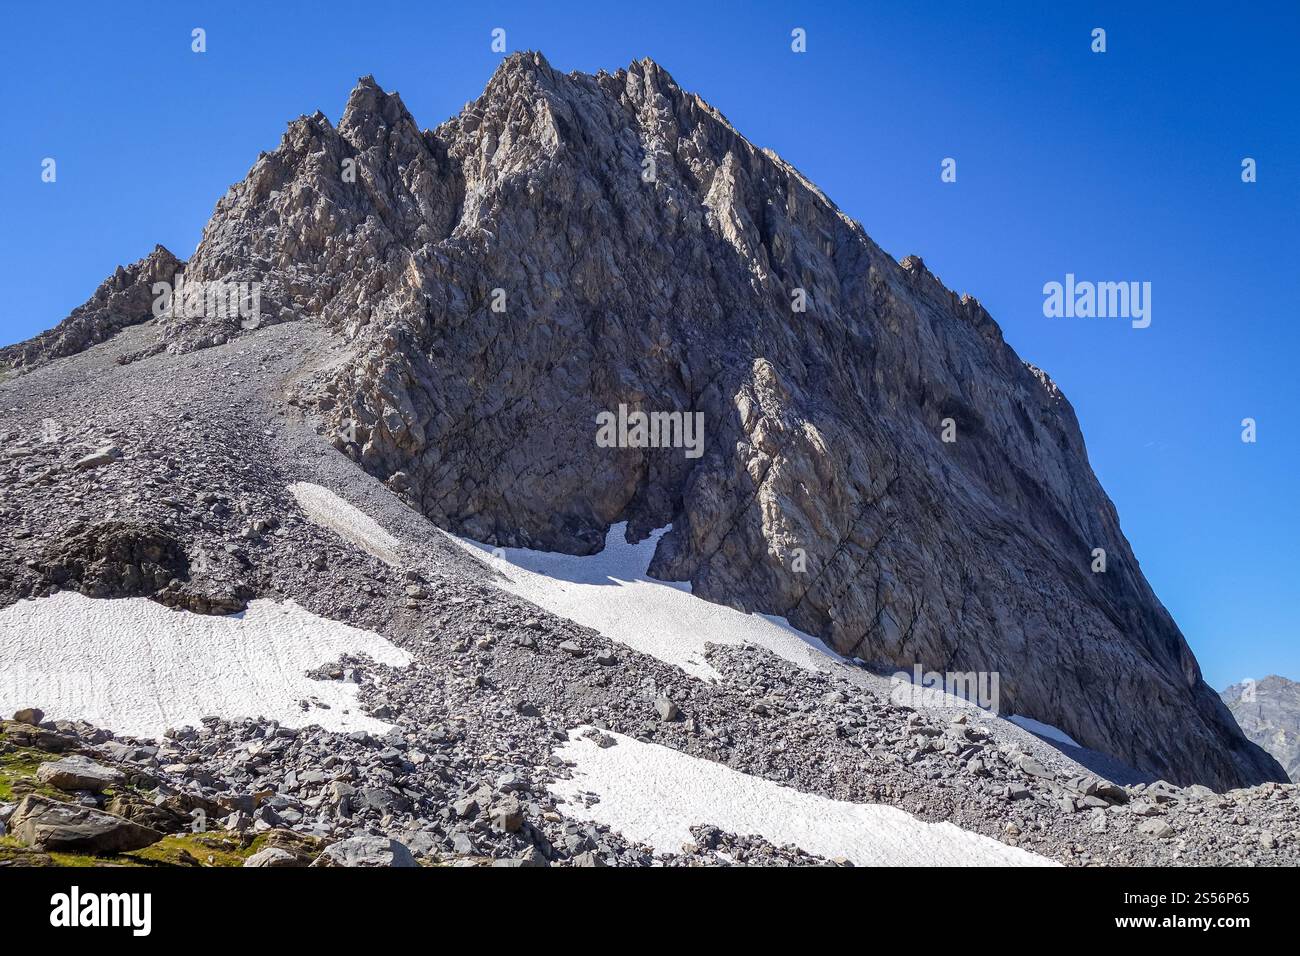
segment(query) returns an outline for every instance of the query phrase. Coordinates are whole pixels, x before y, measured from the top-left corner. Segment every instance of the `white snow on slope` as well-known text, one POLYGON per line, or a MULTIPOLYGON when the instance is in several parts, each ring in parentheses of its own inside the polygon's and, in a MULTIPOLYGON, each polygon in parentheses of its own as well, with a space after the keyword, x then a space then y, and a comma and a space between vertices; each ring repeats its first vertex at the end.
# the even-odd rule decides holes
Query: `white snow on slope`
POLYGON ((52 718, 81 718, 124 735, 156 737, 169 727, 198 724, 201 716, 266 717, 292 728, 316 723, 329 730, 386 732, 391 726, 359 712, 356 684, 308 679, 304 672, 330 662, 345 653, 366 654, 379 663, 406 667, 411 657, 375 633, 318 617, 292 602, 253 601, 242 614, 219 617, 172 610, 145 598, 96 600, 70 591, 21 602, 0 611, 0 714, 25 706, 40 706, 52 718), (328 706, 302 710, 298 701, 314 699, 328 706))
POLYGON ((843 660, 822 642, 790 626, 782 617, 746 613, 693 596, 689 582, 666 582, 646 576, 660 537, 672 526, 659 529, 637 544, 626 542, 626 521, 610 527, 604 549, 596 555, 578 556, 516 548, 494 549, 462 537, 449 536, 488 564, 505 579, 498 586, 553 613, 594 629, 607 637, 705 679, 717 678, 719 673, 704 660, 705 643, 763 646, 784 659, 811 670, 827 670, 843 660))
POLYGON ((576 764, 573 778, 551 783, 550 792, 565 801, 564 815, 608 825, 632 841, 648 843, 661 852, 680 852, 681 845, 692 840, 688 827, 708 823, 741 835, 758 834, 777 845, 794 844, 808 852, 830 858, 843 856, 860 866, 1055 866, 1049 859, 964 830, 950 823, 928 824, 895 807, 839 801, 799 791, 667 748, 611 733, 618 745, 604 749, 583 735, 585 728, 578 728, 555 754, 576 764), (578 795, 582 792, 596 793, 601 800, 586 808, 578 795))
MULTIPOLYGON (((555 614, 594 629, 610 639, 675 666, 703 680, 721 676, 703 659, 706 643, 759 645, 804 668, 823 671, 842 666, 845 659, 816 638, 796 629, 779 616, 745 613, 693 596, 689 582, 670 582, 649 578, 647 571, 661 537, 671 526, 655 531, 637 545, 626 542, 626 522, 610 527, 603 551, 588 557, 515 548, 493 548, 463 537, 447 536, 498 572, 496 585, 555 614)), ((914 676, 901 670, 893 678, 890 700, 921 710, 969 710, 981 720, 993 720, 997 715, 945 690, 909 683, 914 676)), ((1009 716, 1005 719, 1050 741, 1080 747, 1061 730, 1027 717, 1009 716)), ((839 671, 852 682, 870 685, 871 681, 859 668, 849 666, 839 671)))
POLYGON ((400 542, 368 515, 323 486, 307 482, 297 482, 287 487, 311 522, 334 532, 344 539, 384 562, 396 566, 402 563, 399 554, 400 542))
POLYGON ((1083 747, 1063 731, 1056 727, 1031 718, 1018 715, 1009 715, 1005 719, 1027 731, 1041 737, 1077 748, 1083 747))

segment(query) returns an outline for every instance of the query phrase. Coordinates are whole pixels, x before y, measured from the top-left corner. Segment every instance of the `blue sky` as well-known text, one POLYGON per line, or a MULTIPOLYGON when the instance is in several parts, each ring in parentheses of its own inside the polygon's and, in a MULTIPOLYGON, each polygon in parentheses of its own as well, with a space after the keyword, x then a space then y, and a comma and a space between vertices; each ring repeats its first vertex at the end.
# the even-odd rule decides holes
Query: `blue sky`
POLYGON ((1191 3, 870 3, 438 4, 308 2, 9 5, 0 14, 0 55, 11 78, 0 158, 0 343, 16 342, 58 322, 116 267, 162 243, 184 258, 193 250, 215 203, 296 116, 320 109, 336 121, 357 76, 369 73, 403 98, 421 125, 432 127, 480 93, 500 56, 489 49, 491 29, 504 27, 509 51, 540 48, 557 69, 613 70, 647 54, 728 116, 742 133, 793 162, 893 255, 920 254, 946 285, 980 298, 1022 356, 1052 373, 1078 411, 1095 470, 1115 502, 1145 573, 1186 634, 1212 685, 1275 672, 1299 679, 1300 507, 1296 499, 1300 264, 1299 4, 1284 2, 1223 6, 1191 3), (1069 272, 1086 279, 1152 282, 1152 327, 1136 331, 1122 320, 1044 318, 1042 285, 1069 272), (1241 183, 1241 159, 1258 161, 1258 183, 1241 183), (940 161, 957 159, 957 183, 940 183, 940 161), (1089 51, 1092 28, 1107 29, 1107 53, 1089 51), (208 52, 190 52, 193 27, 207 29, 208 52), (1257 419, 1258 443, 1242 443, 1240 421, 1257 419), (792 28, 807 30, 807 53, 790 52, 792 28), (39 179, 45 156, 58 160, 56 184, 39 179))

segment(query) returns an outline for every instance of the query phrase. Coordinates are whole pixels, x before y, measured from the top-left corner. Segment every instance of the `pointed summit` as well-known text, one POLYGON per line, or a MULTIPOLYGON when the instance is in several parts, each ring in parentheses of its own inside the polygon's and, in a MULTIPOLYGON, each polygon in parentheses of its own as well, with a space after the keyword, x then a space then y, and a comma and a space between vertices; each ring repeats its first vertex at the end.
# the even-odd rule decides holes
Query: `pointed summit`
POLYGON ((417 129, 415 122, 398 93, 387 93, 376 81, 373 75, 369 74, 360 78, 350 94, 343 114, 338 126, 339 133, 357 148, 362 150, 376 140, 380 127, 395 129, 408 124, 412 129, 417 129))
POLYGON ((538 72, 549 74, 555 73, 546 57, 538 50, 523 50, 507 54, 494 72, 494 77, 503 73, 538 72))
POLYGON ((647 56, 633 61, 629 65, 627 72, 639 74, 649 80, 660 82, 676 87, 676 82, 668 70, 652 58, 647 56))
POLYGON ((478 101, 495 99, 503 95, 511 95, 523 89, 535 89, 554 90, 562 76, 553 69, 545 57, 539 51, 520 51, 506 55, 495 69, 478 101))

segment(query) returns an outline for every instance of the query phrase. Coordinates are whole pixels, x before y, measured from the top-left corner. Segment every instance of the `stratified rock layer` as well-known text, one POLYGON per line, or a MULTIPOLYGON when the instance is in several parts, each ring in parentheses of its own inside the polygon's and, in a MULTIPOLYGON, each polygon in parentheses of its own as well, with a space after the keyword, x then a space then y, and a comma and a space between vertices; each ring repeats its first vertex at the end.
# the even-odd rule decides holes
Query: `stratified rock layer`
MULTIPOLYGON (((420 131, 400 100, 364 77, 336 128, 321 114, 300 118, 219 203, 185 272, 186 280, 262 282, 262 322, 319 321, 351 343, 351 361, 329 367, 295 400, 320 412, 340 447, 440 525, 491 543, 587 553, 599 548, 609 525, 626 518, 637 536, 669 523, 651 572, 690 584, 704 598, 783 616, 844 652, 881 666, 1000 674, 1000 708, 1057 725, 1079 742, 1176 781, 1225 787, 1284 777, 1278 764, 1244 738, 1140 572, 1112 505, 1092 473, 1072 407, 1046 374, 1020 360, 977 300, 952 294, 913 256, 896 263, 792 166, 745 140, 721 115, 647 59, 613 74, 558 74, 537 54, 517 54, 503 62, 481 97, 434 131, 420 131), (596 416, 619 408, 704 414, 703 456, 691 458, 680 448, 609 448, 596 443, 596 416), (1107 552, 1106 572, 1091 571, 1095 548, 1107 552)), ((247 333, 236 319, 158 319, 157 348, 181 352, 247 333)))

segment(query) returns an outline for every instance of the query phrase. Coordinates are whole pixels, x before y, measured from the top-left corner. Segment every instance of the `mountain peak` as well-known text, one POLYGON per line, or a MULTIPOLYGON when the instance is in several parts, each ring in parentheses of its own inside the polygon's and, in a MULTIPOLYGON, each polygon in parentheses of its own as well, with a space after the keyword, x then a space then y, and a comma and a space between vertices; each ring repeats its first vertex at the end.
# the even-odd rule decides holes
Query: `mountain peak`
MULTIPOLYGON (((1057 727, 1080 743, 1167 779, 1227 786, 1283 777, 1279 765, 1242 736, 1144 577, 1086 455, 1076 419, 1050 380, 1018 358, 980 304, 947 291, 917 256, 897 264, 798 170, 755 146, 647 57, 617 75, 558 74, 536 50, 505 56, 480 97, 457 117, 422 134, 399 97, 365 76, 354 87, 337 130, 297 128, 221 200, 187 269, 187 280, 258 282, 262 315, 251 327, 219 314, 159 328, 158 348, 193 352, 278 322, 314 321, 333 337, 338 359, 294 396, 341 451, 438 526, 493 545, 593 554, 620 521, 637 537, 671 525, 658 541, 650 576, 689 583, 697 597, 781 617, 844 655, 887 667, 1001 675, 1001 708, 1057 727), (591 422, 625 409, 676 414, 704 429, 692 448, 600 443, 591 422), (1109 556, 1105 575, 1090 570, 1095 547, 1109 556)), ((118 295, 95 334, 149 319, 145 269, 113 277, 118 295)))
POLYGON ((495 72, 513 72, 535 70, 553 71, 548 60, 540 50, 521 50, 505 55, 495 72))
POLYGON ((632 61, 627 68, 627 72, 634 72, 643 76, 660 78, 675 86, 677 85, 668 70, 651 57, 647 56, 632 61))
POLYGON ((397 92, 387 93, 377 82, 373 76, 369 74, 360 78, 349 95, 338 129, 340 134, 359 148, 373 142, 379 128, 384 127, 392 129, 405 125, 415 126, 415 122, 397 92))

